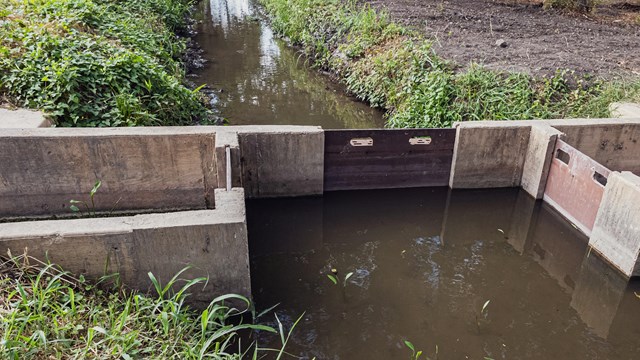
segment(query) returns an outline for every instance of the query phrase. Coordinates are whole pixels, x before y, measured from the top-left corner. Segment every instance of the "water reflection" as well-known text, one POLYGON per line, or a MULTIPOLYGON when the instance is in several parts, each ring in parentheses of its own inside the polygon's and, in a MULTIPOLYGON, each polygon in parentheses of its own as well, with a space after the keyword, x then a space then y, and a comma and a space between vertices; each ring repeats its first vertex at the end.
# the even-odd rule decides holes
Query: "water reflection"
POLYGON ((595 255, 586 255, 586 239, 547 207, 514 190, 464 191, 432 188, 328 193, 322 198, 264 200, 248 202, 248 217, 254 298, 261 308, 281 302, 279 313, 294 319, 305 310, 307 315, 297 329, 291 350, 305 358, 340 359, 397 359, 409 354, 402 341, 409 340, 433 357, 436 343, 442 358, 494 358, 633 359, 640 349, 640 300, 632 293, 639 290, 637 283, 629 284, 594 264, 595 255), (331 267, 338 268, 340 277, 352 270, 355 274, 345 287, 334 285, 325 277, 331 267), (486 317, 479 313, 484 301, 491 300, 486 317))
POLYGON ((205 67, 196 73, 198 81, 208 84, 217 91, 216 106, 222 115, 236 125, 259 124, 282 124, 319 125, 325 128, 374 128, 383 126, 382 113, 344 95, 341 88, 305 65, 305 59, 276 39, 271 29, 266 24, 253 3, 248 0, 209 0, 200 3, 202 14, 211 14, 203 18, 197 29, 196 41, 205 51, 204 55, 209 61, 205 67))

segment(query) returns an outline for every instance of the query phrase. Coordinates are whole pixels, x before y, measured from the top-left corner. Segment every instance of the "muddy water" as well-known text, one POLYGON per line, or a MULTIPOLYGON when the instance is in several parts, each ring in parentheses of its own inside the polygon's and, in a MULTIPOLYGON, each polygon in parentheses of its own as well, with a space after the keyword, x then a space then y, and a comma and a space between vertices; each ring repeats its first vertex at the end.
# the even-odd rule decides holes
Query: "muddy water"
MULTIPOLYGON (((253 295, 259 309, 279 303, 277 313, 287 328, 301 313, 305 315, 293 334, 288 350, 307 359, 408 359, 411 353, 404 343, 406 339, 433 358, 447 359, 637 359, 640 352, 640 297, 640 283, 628 283, 586 250, 586 238, 544 205, 515 190, 454 191, 438 188, 326 193, 322 198, 274 199, 248 202, 248 217, 253 295), (331 268, 337 269, 341 284, 335 286, 328 278, 331 268), (352 272, 344 287, 341 279, 352 272), (485 311, 480 310, 489 301, 485 311)), ((278 346, 265 337, 261 346, 278 346)))
POLYGON ((326 129, 339 128, 381 128, 384 123, 381 112, 345 95, 344 89, 305 64, 305 58, 282 42, 274 38, 274 33, 251 0, 202 0, 200 4, 200 18, 195 39, 204 51, 204 56, 208 61, 204 68, 196 72, 196 82, 207 84, 215 91, 214 106, 222 117, 226 118, 231 125, 270 124, 318 125, 326 129))

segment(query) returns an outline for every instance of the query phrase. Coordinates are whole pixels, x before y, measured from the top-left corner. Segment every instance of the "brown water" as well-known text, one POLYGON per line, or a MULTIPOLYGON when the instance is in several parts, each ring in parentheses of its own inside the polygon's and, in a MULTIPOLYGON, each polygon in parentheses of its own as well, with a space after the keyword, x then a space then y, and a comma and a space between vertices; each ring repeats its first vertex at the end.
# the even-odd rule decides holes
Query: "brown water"
MULTIPOLYGON (((636 281, 629 284, 592 254, 587 254, 586 238, 553 211, 516 190, 453 191, 440 188, 326 193, 323 197, 248 201, 248 216, 253 294, 259 310, 280 303, 275 311, 287 328, 304 312, 304 318, 294 331, 287 351, 307 359, 408 359, 411 353, 403 343, 406 339, 433 359, 437 345, 439 359, 640 359, 640 297, 640 284, 636 281), (333 284, 327 277, 332 268, 336 268, 341 279, 353 271, 345 286, 333 284), (489 299, 485 312, 480 310, 489 299)), ((264 337, 262 346, 279 346, 269 343, 274 337, 264 337)))
POLYGON ((214 89, 214 106, 222 117, 226 118, 231 125, 274 124, 303 125, 319 125, 326 129, 349 128, 380 128, 384 123, 381 112, 345 95, 344 89, 316 70, 308 67, 305 58, 281 41, 277 40, 252 0, 203 0, 200 4, 200 22, 197 28, 198 34, 195 39, 204 51, 204 56, 208 61, 204 68, 197 72, 195 82, 207 84, 214 89))

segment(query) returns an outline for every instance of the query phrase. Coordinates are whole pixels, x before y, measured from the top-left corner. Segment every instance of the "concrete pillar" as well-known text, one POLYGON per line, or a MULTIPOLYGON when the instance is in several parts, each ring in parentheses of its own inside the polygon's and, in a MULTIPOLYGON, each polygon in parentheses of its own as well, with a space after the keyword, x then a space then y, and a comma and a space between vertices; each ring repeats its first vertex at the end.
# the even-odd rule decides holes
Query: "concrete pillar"
POLYGON ((542 199, 543 197, 555 145, 557 139, 562 133, 548 125, 541 125, 532 125, 522 173, 521 186, 527 193, 536 199, 542 199))
POLYGON ((590 246, 623 274, 628 277, 640 275, 640 178, 630 172, 612 172, 609 176, 600 207, 598 211, 589 242, 590 246))
POLYGON ((531 125, 521 122, 507 122, 501 123, 493 122, 485 123, 466 122, 456 124, 457 129, 452 168, 449 184, 451 188, 483 188, 516 187, 520 185, 531 131, 531 125))
POLYGON ((320 127, 304 126, 240 126, 235 128, 238 132, 241 160, 242 183, 248 198, 274 197, 282 197, 312 195, 318 195, 323 193, 324 166, 324 132, 320 127))

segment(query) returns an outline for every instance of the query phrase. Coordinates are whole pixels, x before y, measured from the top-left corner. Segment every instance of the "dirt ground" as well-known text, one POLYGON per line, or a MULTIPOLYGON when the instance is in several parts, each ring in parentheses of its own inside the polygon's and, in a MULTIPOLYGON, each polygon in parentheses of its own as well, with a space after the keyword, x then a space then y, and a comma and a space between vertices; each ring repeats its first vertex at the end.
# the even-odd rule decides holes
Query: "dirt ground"
POLYGON ((461 66, 465 66, 472 62, 482 63, 489 68, 526 72, 537 76, 553 73, 558 69, 575 70, 577 74, 593 74, 609 78, 618 75, 640 75, 640 5, 620 4, 599 5, 593 13, 582 14, 543 8, 543 4, 517 0, 363 0, 375 7, 386 9, 395 21, 423 30, 434 42, 434 48, 437 53, 461 66))

